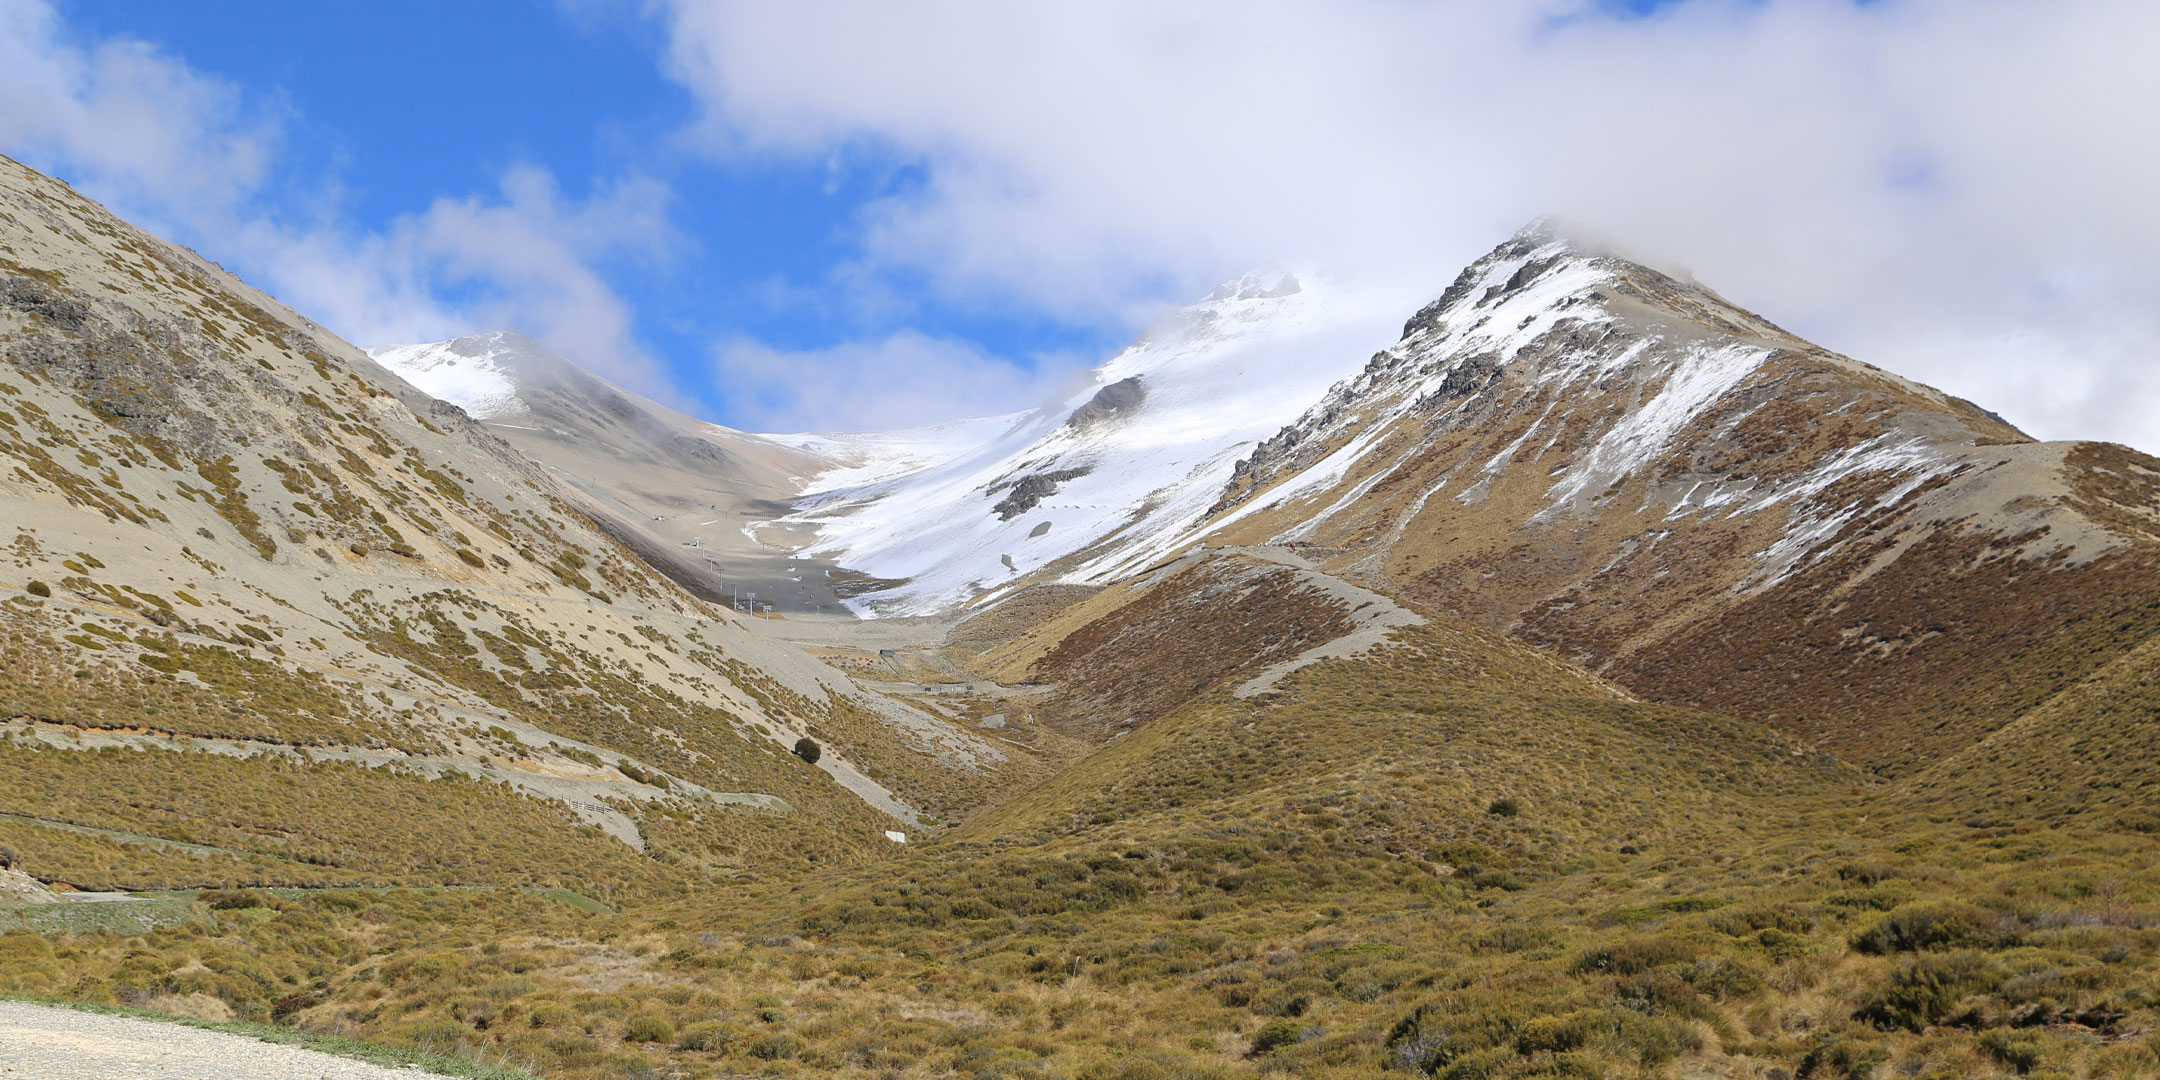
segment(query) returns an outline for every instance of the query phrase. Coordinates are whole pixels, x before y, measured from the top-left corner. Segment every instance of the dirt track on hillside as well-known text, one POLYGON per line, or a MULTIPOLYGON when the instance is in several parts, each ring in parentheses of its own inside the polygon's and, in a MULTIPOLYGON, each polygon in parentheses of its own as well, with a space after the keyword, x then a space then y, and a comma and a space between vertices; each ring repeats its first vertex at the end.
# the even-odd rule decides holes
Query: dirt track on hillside
POLYGON ((388 1068, 310 1050, 262 1042, 248 1037, 158 1021, 16 1002, 0 1002, 0 1078, 34 1080, 428 1080, 442 1075, 411 1068, 388 1068))

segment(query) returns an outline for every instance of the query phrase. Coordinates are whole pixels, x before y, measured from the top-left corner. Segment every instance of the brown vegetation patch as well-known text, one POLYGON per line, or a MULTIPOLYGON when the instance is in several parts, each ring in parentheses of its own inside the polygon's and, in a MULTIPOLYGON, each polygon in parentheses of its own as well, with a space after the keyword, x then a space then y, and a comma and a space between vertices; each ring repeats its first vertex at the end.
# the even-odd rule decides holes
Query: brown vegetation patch
POLYGON ((947 633, 946 643, 959 646, 995 646, 1017 638, 1059 613, 1099 592, 1099 587, 1061 584, 1043 584, 1023 589, 987 610, 971 616, 947 633))
POLYGON ((2160 542, 2160 460, 2118 444, 2086 442, 2077 444, 2064 458, 2063 470, 2073 493, 2066 503, 2084 515, 2124 535, 2160 542))
POLYGON ((1071 633, 1030 669, 1037 678, 1061 684, 1054 713, 1069 727, 1099 738, 1142 724, 1228 680, 1253 673, 1348 632, 1353 627, 1340 601, 1303 586, 1298 571, 1271 564, 1218 558, 1181 570, 1143 592, 1139 597, 1071 633))
POLYGON ((1762 595, 1735 602, 1625 657, 1606 673, 1645 697, 1762 718, 1821 741, 1840 755, 1890 774, 1903 774, 1964 748, 2160 632, 2160 551, 2150 547, 2119 549, 2084 565, 2017 555, 2019 539, 1970 528, 1942 530, 1919 541, 1856 587, 1846 588, 1895 538, 1850 545, 1762 595))

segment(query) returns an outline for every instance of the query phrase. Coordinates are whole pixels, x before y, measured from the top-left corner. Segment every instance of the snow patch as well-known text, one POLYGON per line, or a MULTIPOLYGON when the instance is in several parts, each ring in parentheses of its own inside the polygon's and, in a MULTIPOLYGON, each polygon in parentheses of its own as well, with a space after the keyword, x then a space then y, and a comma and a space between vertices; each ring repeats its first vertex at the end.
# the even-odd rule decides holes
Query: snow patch
POLYGON ((835 457, 845 464, 811 479, 786 522, 818 526, 818 539, 803 553, 831 557, 874 576, 907 583, 849 602, 860 615, 914 615, 952 608, 984 596, 988 586, 1098 548, 1060 580, 1095 582, 1157 552, 1187 543, 1228 482, 1235 462, 1394 336, 1397 305, 1311 276, 1277 272, 1244 277, 1162 320, 1065 395, 1030 413, 905 431, 843 436, 783 435, 768 438, 835 457), (1135 377, 1146 393, 1112 424, 1071 427, 1066 419, 1104 388, 1135 377), (1006 521, 991 511, 1006 490, 1030 476, 1070 472, 1052 495, 1006 521), (1055 530, 1038 530, 1054 511, 1055 530))
POLYGON ((475 419, 488 420, 525 414, 530 410, 518 396, 519 388, 510 362, 519 350, 508 340, 516 335, 500 332, 431 343, 374 347, 364 350, 369 357, 429 396, 458 406, 475 419))

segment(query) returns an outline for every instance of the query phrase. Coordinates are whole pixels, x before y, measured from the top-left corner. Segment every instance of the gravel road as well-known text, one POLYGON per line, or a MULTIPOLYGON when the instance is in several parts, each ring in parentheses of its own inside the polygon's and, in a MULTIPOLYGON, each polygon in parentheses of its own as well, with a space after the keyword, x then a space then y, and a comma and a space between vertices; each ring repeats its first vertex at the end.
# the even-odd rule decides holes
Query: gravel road
POLYGON ((441 1074, 372 1065, 311 1050, 262 1042, 251 1038, 163 1022, 13 1002, 0 1002, 0 1080, 428 1080, 441 1074))

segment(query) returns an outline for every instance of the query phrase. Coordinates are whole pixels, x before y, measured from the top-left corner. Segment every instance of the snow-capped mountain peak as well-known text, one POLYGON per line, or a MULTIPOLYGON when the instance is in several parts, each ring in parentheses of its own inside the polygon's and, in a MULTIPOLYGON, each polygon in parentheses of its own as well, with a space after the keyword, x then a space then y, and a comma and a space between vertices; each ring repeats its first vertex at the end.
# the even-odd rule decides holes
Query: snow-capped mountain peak
POLYGON ((1284 269, 1251 272, 1220 285, 1203 299, 1202 303, 1217 303, 1230 300, 1273 299, 1295 294, 1302 291, 1302 284, 1294 274, 1284 269))
POLYGON ((440 342, 373 347, 365 350, 369 357, 432 397, 455 404, 476 419, 489 420, 528 413, 530 408, 519 398, 518 365, 546 352, 538 343, 510 330, 464 336, 440 342))
MULTIPOLYGON (((1112 581, 1197 541, 1319 541, 1382 555, 1441 531, 1504 549, 1527 539, 1608 530, 1644 552, 1683 526, 1738 551, 1725 587, 1761 591, 1826 557, 1832 539, 1906 498, 2024 453, 2022 435, 1977 407, 1812 345, 1692 281, 1644 266, 1591 229, 1545 217, 1477 260, 1396 330, 1379 321, 1386 310, 1321 278, 1277 272, 1242 276, 1161 320, 1066 399, 1014 423, 988 445, 917 472, 884 472, 875 483, 814 483, 793 520, 820 527, 816 551, 900 585, 857 601, 859 610, 917 614, 995 599, 1012 585, 1049 580, 1083 584, 1112 581)), ((2038 525, 2031 508, 2001 513, 2001 527, 2014 533, 2038 525)), ((2046 545, 2106 543, 2060 531, 2046 545)))
MULTIPOLYGON (((911 447, 951 445, 932 433, 859 436, 866 461, 815 477, 789 522, 819 526, 819 539, 807 553, 827 555, 869 574, 906 583, 855 603, 865 613, 910 614, 941 610, 1000 589, 1054 563, 1090 580, 1145 559, 1201 522, 1240 457, 1393 336, 1392 306, 1316 275, 1274 270, 1243 275, 1162 319, 1071 391, 1034 412, 1002 419, 987 442, 913 470, 894 469, 889 460, 911 447)), ((805 437, 772 437, 808 447, 805 437)))

